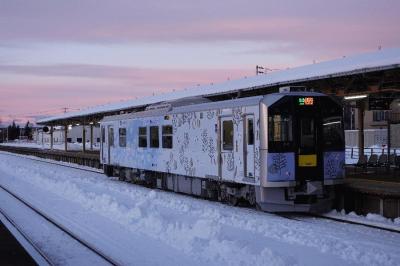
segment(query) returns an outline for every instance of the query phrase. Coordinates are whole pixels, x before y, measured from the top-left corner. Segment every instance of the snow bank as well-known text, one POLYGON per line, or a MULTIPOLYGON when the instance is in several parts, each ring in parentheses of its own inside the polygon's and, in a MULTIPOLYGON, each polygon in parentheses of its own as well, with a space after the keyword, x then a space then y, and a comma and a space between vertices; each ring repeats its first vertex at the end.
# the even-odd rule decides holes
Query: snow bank
POLYGON ((326 214, 325 215, 325 216, 333 218, 343 219, 344 220, 362 223, 369 225, 379 226, 380 227, 397 230, 400 232, 400 217, 393 219, 386 218, 378 214, 370 213, 369 213, 365 216, 361 215, 357 215, 355 212, 351 212, 347 214, 346 213, 344 209, 339 212, 335 210, 332 210, 332 211, 326 214))

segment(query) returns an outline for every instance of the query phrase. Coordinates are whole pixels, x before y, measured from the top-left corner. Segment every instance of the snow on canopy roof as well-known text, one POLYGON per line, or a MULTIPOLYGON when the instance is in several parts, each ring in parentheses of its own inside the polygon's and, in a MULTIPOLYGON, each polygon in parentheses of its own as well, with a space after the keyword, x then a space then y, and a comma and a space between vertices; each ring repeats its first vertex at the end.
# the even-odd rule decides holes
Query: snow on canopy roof
POLYGON ((269 73, 266 75, 259 75, 251 77, 228 81, 221 83, 194 87, 179 91, 136 99, 92 107, 39 120, 36 122, 42 124, 55 121, 110 112, 116 112, 166 101, 170 101, 188 97, 217 95, 242 90, 249 90, 262 87, 268 87, 296 82, 349 75, 358 73, 362 73, 380 70, 396 68, 400 67, 400 48, 393 48, 389 49, 385 49, 374 52, 351 56, 329 61, 322 62, 269 73))

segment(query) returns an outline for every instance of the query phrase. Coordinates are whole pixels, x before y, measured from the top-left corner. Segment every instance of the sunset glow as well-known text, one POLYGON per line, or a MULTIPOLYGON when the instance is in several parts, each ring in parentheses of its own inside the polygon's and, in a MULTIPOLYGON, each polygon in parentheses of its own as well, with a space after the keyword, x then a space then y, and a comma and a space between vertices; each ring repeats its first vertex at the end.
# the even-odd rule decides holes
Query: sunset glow
POLYGON ((374 50, 400 46, 400 30, 399 1, 303 1, 192 1, 105 1, 59 1, 45 0, 33 1, 5 0, 0 3, 0 117, 1 123, 34 121, 39 117, 90 106, 162 93, 194 86, 198 84, 206 84, 255 75, 255 65, 262 65, 272 69, 282 69, 374 50))

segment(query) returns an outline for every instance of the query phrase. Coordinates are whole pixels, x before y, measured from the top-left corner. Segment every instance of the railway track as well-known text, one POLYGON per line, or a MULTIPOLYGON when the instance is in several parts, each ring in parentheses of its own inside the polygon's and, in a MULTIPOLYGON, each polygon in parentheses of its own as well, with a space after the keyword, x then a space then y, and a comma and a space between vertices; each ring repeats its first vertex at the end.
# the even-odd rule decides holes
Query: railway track
MULTIPOLYGON (((8 216, 6 212, 0 207, 0 212, 1 216, 5 219, 7 223, 11 225, 12 227, 26 242, 34 251, 36 253, 35 256, 36 262, 42 264, 54 265, 51 261, 46 255, 46 254, 41 251, 30 237, 26 234, 24 232, 10 216, 8 216)), ((8 228, 9 232, 10 231, 12 229, 8 228)), ((26 246, 23 247, 27 248, 26 246)))
MULTIPOLYGON (((11 191, 7 188, 0 184, 0 189, 7 193, 44 219, 48 222, 73 239, 111 265, 122 265, 114 259, 105 254, 101 251, 62 225, 23 199, 16 194, 11 191)), ((34 243, 18 226, 0 207, 0 211, 3 216, 6 217, 7 221, 12 224, 15 228, 29 243, 43 258, 49 265, 55 265, 34 243)))
MULTIPOLYGON (((276 213, 277 216, 287 219, 297 221, 305 222, 308 221, 304 218, 314 218, 330 220, 343 223, 363 226, 376 229, 397 233, 400 233, 400 228, 396 229, 387 227, 383 227, 376 225, 360 222, 362 221, 356 221, 337 218, 319 214, 303 213, 302 214, 296 213, 276 213)), ((84 171, 91 172, 99 174, 102 174, 102 171, 87 169, 71 165, 67 165, 55 162, 50 162, 47 160, 41 159, 37 159, 7 152, 7 155, 25 158, 31 160, 50 164, 57 165, 68 168, 71 168, 84 171)))

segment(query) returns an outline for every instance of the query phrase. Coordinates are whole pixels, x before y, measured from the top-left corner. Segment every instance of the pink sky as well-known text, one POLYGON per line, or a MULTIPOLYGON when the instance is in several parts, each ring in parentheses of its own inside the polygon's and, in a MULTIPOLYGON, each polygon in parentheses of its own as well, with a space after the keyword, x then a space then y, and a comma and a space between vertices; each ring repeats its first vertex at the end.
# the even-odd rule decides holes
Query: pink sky
POLYGON ((37 1, 5 0, 0 3, 0 117, 4 124, 14 120, 22 123, 40 116, 54 114, 67 107, 73 110, 85 107, 186 88, 198 84, 204 84, 254 75, 256 64, 281 69, 330 59, 352 54, 376 50, 380 45, 384 48, 400 46, 400 1, 370 1, 366 0, 344 1, 270 1, 212 0, 194 1, 172 0, 168 1, 94 0, 76 0, 64 1, 42 0, 37 1))

